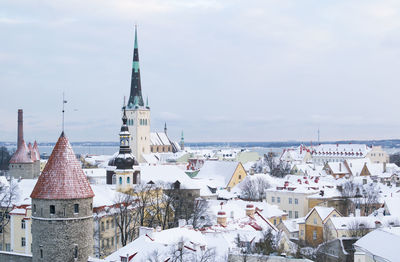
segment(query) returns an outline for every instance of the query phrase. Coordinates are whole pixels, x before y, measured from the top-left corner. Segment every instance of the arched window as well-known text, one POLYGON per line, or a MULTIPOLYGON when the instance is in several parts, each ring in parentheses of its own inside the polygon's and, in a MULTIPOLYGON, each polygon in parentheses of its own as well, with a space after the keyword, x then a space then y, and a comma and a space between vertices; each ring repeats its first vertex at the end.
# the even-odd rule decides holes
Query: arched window
POLYGON ((78 257, 78 247, 76 244, 74 251, 74 258, 77 259, 78 257))
POLYGON ((127 183, 130 184, 130 177, 127 177, 127 183))
POLYGON ((119 184, 122 185, 122 177, 120 177, 119 180, 119 184))
POLYGON ((117 175, 113 174, 112 179, 112 184, 116 184, 116 176, 117 175))

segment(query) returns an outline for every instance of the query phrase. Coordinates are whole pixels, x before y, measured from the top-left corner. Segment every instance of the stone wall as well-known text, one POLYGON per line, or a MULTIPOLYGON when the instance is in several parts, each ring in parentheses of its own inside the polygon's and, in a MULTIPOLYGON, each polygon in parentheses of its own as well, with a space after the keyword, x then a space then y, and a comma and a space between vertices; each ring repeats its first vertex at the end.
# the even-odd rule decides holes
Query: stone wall
POLYGON ((32 257, 31 255, 21 254, 10 252, 0 251, 0 261, 15 262, 32 262, 32 257))

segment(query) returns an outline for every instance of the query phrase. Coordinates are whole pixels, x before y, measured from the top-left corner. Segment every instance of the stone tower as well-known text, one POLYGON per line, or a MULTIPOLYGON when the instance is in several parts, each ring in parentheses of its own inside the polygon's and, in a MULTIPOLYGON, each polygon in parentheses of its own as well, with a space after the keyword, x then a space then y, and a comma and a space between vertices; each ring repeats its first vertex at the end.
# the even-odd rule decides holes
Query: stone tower
POLYGON ((141 87, 140 71, 139 64, 138 42, 137 37, 137 29, 135 26, 135 35, 133 59, 132 71, 131 88, 128 103, 126 110, 127 118, 127 123, 131 136, 131 140, 130 147, 133 153, 136 157, 139 162, 144 162, 143 154, 150 154, 150 109, 148 102, 144 105, 141 87))
POLYGON ((52 261, 66 262, 73 261, 84 262, 88 261, 88 257, 93 254, 93 200, 94 194, 84 173, 77 159, 67 138, 63 132, 59 138, 45 167, 36 184, 31 194, 32 202, 32 248, 33 262, 52 261))
POLYGON ((18 126, 17 149, 15 153, 14 153, 9 162, 9 172, 10 176, 17 179, 19 178, 32 179, 38 177, 40 174, 40 156, 36 140, 33 147, 30 142, 27 146, 24 140, 23 133, 23 110, 18 108, 18 126))

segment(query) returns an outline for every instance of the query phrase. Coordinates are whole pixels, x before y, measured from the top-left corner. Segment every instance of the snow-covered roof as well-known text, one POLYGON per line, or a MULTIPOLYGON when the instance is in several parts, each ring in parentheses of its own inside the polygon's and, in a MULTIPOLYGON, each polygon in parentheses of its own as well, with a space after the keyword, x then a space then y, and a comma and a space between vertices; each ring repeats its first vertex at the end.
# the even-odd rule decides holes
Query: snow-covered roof
POLYGON ((165 133, 161 132, 153 132, 151 133, 150 134, 150 139, 151 145, 171 145, 171 143, 169 139, 165 133))
POLYGON ((207 242, 204 236, 199 231, 185 227, 179 227, 177 228, 173 228, 157 232, 152 232, 148 234, 144 234, 140 236, 135 240, 128 244, 124 247, 113 253, 104 259, 106 261, 121 261, 121 257, 132 256, 130 262, 140 261, 147 261, 147 259, 152 258, 157 253, 158 257, 157 261, 168 261, 172 254, 173 250, 178 248, 178 243, 182 241, 183 247, 187 252, 183 253, 194 253, 201 252, 201 246, 207 247, 207 242))
POLYGON ((313 157, 318 156, 330 156, 337 157, 352 158, 356 158, 365 157, 367 153, 371 150, 371 148, 364 144, 323 144, 313 147, 312 153, 313 157))
POLYGON ((336 230, 353 230, 359 228, 361 228, 372 229, 376 227, 376 222, 380 222, 380 224, 386 226, 399 225, 400 222, 399 217, 391 216, 384 216, 376 217, 372 216, 364 217, 366 216, 361 216, 359 217, 331 217, 330 219, 332 223, 336 230), (393 223, 392 225, 390 224, 393 223))
POLYGON ((304 217, 300 218, 287 220, 283 220, 282 222, 290 233, 297 232, 299 231, 299 222, 304 222, 304 217))
POLYGON ((307 221, 307 219, 311 213, 315 210, 320 217, 323 222, 335 209, 331 207, 328 207, 316 206, 311 210, 310 210, 308 214, 307 214, 305 218, 307 221))
POLYGON ((347 165, 350 170, 352 175, 355 176, 359 176, 364 166, 371 163, 369 158, 362 158, 360 159, 349 159, 345 160, 347 165))
POLYGON ((391 215, 395 216, 400 217, 400 197, 388 197, 384 199, 384 203, 387 210, 389 211, 390 215, 391 215))
POLYGON ((228 184, 234 173, 236 169, 240 162, 230 161, 205 161, 204 165, 200 170, 195 179, 204 179, 212 183, 212 185, 221 188, 225 188, 228 184))
POLYGON ((339 162, 328 162, 327 164, 330 169, 331 169, 334 174, 349 174, 350 172, 344 164, 345 163, 339 162))
POLYGON ((209 200, 208 203, 209 207, 209 211, 212 217, 216 218, 217 212, 221 210, 225 211, 227 215, 227 220, 229 221, 241 218, 246 217, 246 206, 250 204, 254 206, 262 216, 268 219, 275 217, 280 217, 288 214, 280 210, 278 206, 269 204, 266 202, 256 202, 240 200, 231 200, 227 201, 215 200, 209 200))
POLYGON ((387 261, 394 262, 398 261, 399 257, 399 251, 398 249, 400 241, 400 227, 392 227, 390 228, 383 228, 375 230, 369 233, 354 243, 354 245, 358 251, 360 249, 363 251, 374 256, 381 258, 380 261, 387 261))
POLYGON ((188 189, 200 189, 201 185, 195 180, 189 177, 183 170, 178 167, 174 165, 158 165, 154 166, 141 166, 141 173, 140 175, 142 183, 148 183, 151 181, 154 183, 162 182, 163 183, 174 183, 178 180, 181 184, 181 187, 188 189))
POLYGON ((89 177, 106 177, 106 169, 102 168, 93 168, 91 169, 82 169, 86 176, 89 177))

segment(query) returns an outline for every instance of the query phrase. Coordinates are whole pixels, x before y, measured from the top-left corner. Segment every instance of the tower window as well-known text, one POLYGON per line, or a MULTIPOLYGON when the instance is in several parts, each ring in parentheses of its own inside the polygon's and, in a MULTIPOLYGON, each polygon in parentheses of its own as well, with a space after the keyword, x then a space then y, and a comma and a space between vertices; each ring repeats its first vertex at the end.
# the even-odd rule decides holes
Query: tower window
POLYGON ((74 204, 74 213, 77 214, 79 213, 79 204, 74 204))
POLYGON ((33 208, 33 212, 36 213, 36 205, 34 203, 33 208))
POLYGON ((130 184, 130 177, 127 177, 127 183, 130 184))
POLYGON ((50 205, 50 214, 53 214, 54 216, 55 212, 55 206, 54 205, 50 205))
POLYGON ((119 177, 119 184, 122 185, 122 177, 119 177))
POLYGON ((43 249, 40 249, 40 258, 43 258, 43 249))
POLYGON ((79 246, 75 245, 74 252, 74 258, 77 259, 78 257, 78 247, 79 246))

